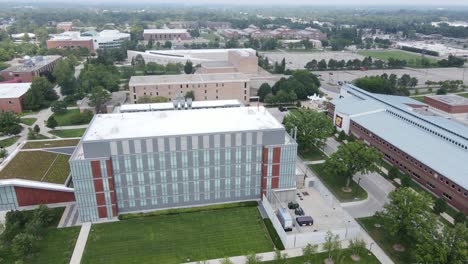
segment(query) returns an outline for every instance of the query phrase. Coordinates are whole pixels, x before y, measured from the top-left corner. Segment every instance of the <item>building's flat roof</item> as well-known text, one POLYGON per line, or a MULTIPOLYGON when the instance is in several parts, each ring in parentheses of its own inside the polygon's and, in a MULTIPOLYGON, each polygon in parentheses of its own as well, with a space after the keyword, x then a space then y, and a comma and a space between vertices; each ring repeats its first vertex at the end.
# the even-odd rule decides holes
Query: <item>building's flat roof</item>
POLYGON ((61 56, 57 55, 49 55, 47 56, 37 56, 29 59, 30 63, 31 64, 22 63, 10 66, 2 71, 9 72, 30 72, 38 70, 47 65, 61 58, 61 56))
POLYGON ((466 177, 468 176, 468 166, 465 165, 468 160, 468 151, 454 145, 426 131, 400 119, 386 112, 380 112, 372 114, 355 117, 352 120, 364 127, 409 155, 447 177, 464 188, 468 190, 468 182, 466 177))
POLYGON ((263 107, 234 107, 232 108, 222 108, 191 110, 177 110, 153 112, 126 113, 110 114, 98 114, 94 118, 83 137, 82 141, 109 140, 132 138, 140 138, 164 136, 179 135, 186 135, 229 132, 261 130, 270 130, 283 129, 283 126, 263 107))
POLYGON ((5 84, 0 84, 0 99, 13 98, 18 98, 23 95, 30 89, 31 83, 3 83, 5 84))
MULTIPOLYGON (((165 103, 159 103, 137 104, 125 104, 120 106, 120 112, 127 112, 150 111, 173 110, 175 105, 171 102, 167 102, 165 103)), ((193 101, 191 108, 193 109, 206 108, 210 108, 231 107, 237 106, 239 107, 243 105, 239 100, 208 100, 206 101, 193 101)))
POLYGON ((468 105, 468 98, 467 98, 457 95, 451 94, 453 95, 434 95, 426 96, 426 97, 439 101, 448 105, 455 106, 459 106, 468 105))
POLYGON ((164 84, 194 83, 225 82, 236 82, 249 81, 249 78, 245 74, 241 73, 217 73, 215 74, 196 74, 174 75, 161 75, 139 76, 132 76, 129 82, 129 86, 141 85, 164 84))
POLYGON ((176 34, 187 33, 189 32, 185 29, 144 29, 144 34, 176 34))

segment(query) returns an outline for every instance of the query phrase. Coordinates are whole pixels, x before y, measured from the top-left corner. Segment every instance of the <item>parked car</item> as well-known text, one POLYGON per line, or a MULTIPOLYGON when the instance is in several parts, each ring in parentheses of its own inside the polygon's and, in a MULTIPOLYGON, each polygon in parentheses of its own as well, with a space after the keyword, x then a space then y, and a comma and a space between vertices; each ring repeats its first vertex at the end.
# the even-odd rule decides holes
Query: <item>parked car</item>
POLYGON ((301 216, 305 215, 305 214, 302 208, 298 207, 300 208, 296 208, 295 211, 295 215, 297 215, 301 216))
POLYGON ((288 108, 283 106, 281 106, 278 108, 280 112, 283 112, 288 111, 288 108))
POLYGON ((313 218, 310 216, 298 216, 300 217, 296 217, 296 222, 297 222, 299 226, 307 225, 308 226, 312 226, 313 224, 313 218))
POLYGON ((288 204, 288 208, 293 210, 299 208, 299 204, 296 202, 289 202, 288 204))

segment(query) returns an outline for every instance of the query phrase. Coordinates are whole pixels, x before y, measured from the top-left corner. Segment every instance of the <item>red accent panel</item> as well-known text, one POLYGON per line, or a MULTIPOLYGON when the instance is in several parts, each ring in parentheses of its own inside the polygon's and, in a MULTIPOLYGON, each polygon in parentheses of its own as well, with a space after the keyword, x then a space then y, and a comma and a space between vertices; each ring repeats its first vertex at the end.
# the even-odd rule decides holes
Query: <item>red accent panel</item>
POLYGON ((272 165, 272 176, 279 176, 280 165, 279 164, 276 164, 272 165))
POLYGON ((113 178, 109 178, 108 181, 109 186, 109 190, 112 191, 114 190, 114 182, 113 178))
POLYGON ((105 206, 103 207, 98 207, 98 212, 99 218, 106 218, 107 216, 107 210, 105 206))
POLYGON ((110 160, 106 160, 106 165, 107 173, 108 177, 112 177, 113 176, 112 169, 112 164, 110 160))
POLYGON ((115 192, 111 191, 113 192, 110 192, 111 202, 112 204, 116 204, 116 197, 115 192))
POLYGON ((102 192, 103 190, 103 184, 102 179, 95 179, 94 182, 95 191, 98 192, 102 192))
POLYGON ((263 190, 266 189, 267 185, 267 179, 264 177, 262 177, 262 181, 261 185, 263 186, 261 186, 263 190))
POLYGON ((280 163, 281 152, 281 148, 279 147, 275 147, 273 151, 273 163, 280 163))
POLYGON ((112 205, 112 212, 114 217, 118 215, 117 206, 116 205, 112 205))
POLYGON ((105 202, 105 197, 104 193, 96 193, 97 206, 98 205, 103 205, 107 204, 105 202))
POLYGON ((274 189, 278 188, 279 186, 279 177, 273 177, 272 179, 272 183, 271 188, 274 189))
POLYGON ((100 178, 102 177, 100 165, 100 161, 91 161, 91 165, 93 177, 96 178, 100 178))
POLYGON ((263 148, 262 162, 264 163, 264 164, 268 162, 268 150, 267 148, 263 148))
POLYGON ((20 206, 26 206, 44 204, 48 204, 75 201, 74 192, 67 192, 50 190, 20 187, 14 186, 19 207, 20 206))

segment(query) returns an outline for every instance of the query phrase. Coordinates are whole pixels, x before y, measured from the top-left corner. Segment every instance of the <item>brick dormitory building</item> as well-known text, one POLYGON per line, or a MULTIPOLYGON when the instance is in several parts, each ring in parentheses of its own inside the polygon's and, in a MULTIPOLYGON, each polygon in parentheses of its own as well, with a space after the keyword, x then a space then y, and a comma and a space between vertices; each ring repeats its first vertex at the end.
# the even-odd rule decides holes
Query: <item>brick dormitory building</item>
POLYGON ((440 116, 426 104, 407 97, 377 94, 370 93, 352 85, 346 85, 341 88, 341 97, 330 102, 328 113, 337 128, 374 147, 382 152, 386 161, 411 176, 413 180, 435 195, 443 198, 452 206, 468 214, 468 167, 466 163, 468 159, 468 127, 455 121, 440 116))

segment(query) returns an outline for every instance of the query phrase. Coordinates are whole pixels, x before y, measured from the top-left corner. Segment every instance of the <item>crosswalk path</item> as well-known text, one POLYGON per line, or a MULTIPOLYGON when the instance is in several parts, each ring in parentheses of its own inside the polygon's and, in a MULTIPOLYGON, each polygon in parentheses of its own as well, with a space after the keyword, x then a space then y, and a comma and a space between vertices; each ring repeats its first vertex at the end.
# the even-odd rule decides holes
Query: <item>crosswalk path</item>
POLYGON ((66 206, 66 207, 58 226, 58 228, 61 228, 75 226, 81 225, 81 222, 79 218, 79 214, 77 208, 76 203, 71 203, 66 206))

